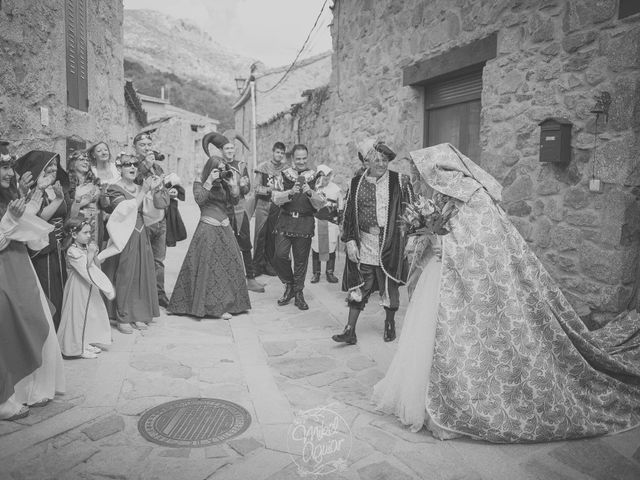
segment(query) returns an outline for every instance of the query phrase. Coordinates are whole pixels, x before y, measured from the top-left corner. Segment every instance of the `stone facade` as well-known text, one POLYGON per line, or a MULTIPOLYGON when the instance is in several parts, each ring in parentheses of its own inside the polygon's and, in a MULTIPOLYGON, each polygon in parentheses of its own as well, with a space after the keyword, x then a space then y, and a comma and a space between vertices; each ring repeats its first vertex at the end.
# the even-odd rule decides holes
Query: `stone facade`
POLYGON ((126 144, 123 57, 123 6, 121 1, 87 2, 87 54, 89 105, 87 113, 67 106, 65 22, 64 2, 49 0, 36 1, 3 0, 0 9, 0 113, 0 134, 11 142, 17 155, 32 149, 54 150, 66 157, 66 139, 72 136, 90 143, 96 140, 106 140, 113 145, 126 144), (47 110, 48 118, 41 118, 41 107, 47 110))
POLYGON ((424 146, 424 87, 403 86, 403 70, 420 61, 431 59, 494 34, 498 35, 495 57, 486 61, 482 75, 480 130, 480 158, 473 158, 504 185, 504 208, 580 314, 586 321, 597 323, 628 307, 637 278, 638 250, 640 158, 640 14, 618 19, 618 0, 493 0, 482 2, 467 0, 337 0, 334 5, 332 73, 328 96, 319 107, 311 101, 260 129, 257 137, 269 145, 275 137, 298 138, 309 145, 314 158, 323 158, 345 176, 358 166, 353 141, 367 135, 380 135, 402 155, 424 146), (563 117, 573 122, 570 163, 565 166, 539 162, 540 121, 548 117, 563 117), (610 92, 612 100, 607 124, 601 116, 598 122, 597 156, 594 163, 595 96, 604 90, 610 92), (589 179, 594 175, 605 183, 601 194, 589 191, 589 179))

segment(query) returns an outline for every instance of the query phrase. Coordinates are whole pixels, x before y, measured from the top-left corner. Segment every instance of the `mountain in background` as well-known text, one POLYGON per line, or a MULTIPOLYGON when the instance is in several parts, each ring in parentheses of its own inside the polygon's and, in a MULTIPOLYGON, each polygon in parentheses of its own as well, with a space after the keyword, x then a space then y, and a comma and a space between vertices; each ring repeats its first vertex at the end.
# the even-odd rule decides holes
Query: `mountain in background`
POLYGON ((237 98, 235 77, 246 77, 254 60, 236 54, 214 40, 210 35, 188 20, 177 19, 152 10, 124 10, 124 36, 125 76, 133 81, 136 89, 142 93, 159 97, 162 85, 168 87, 169 98, 172 104, 184 109, 215 118, 221 122, 220 129, 233 127, 233 113, 230 107, 237 98))

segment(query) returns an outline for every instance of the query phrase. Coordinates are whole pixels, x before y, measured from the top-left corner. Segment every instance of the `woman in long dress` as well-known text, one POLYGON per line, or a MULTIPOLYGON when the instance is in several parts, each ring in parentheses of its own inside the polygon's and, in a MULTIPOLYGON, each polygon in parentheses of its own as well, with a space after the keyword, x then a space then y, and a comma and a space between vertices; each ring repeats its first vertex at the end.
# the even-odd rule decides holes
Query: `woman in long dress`
POLYGON ((228 319, 233 314, 239 314, 251 308, 244 271, 242 254, 239 248, 227 214, 231 206, 237 203, 239 198, 239 188, 229 180, 221 178, 222 163, 220 159, 212 156, 205 165, 200 179, 195 181, 193 187, 194 197, 201 210, 201 217, 183 263, 167 309, 169 313, 181 315, 222 317, 228 319))
POLYGON ((374 401, 382 410, 397 415, 402 422, 417 431, 425 424, 440 439, 460 435, 494 442, 536 442, 586 437, 622 431, 640 425, 640 326, 627 323, 623 317, 596 331, 589 331, 497 203, 501 197, 501 187, 497 181, 448 143, 410 153, 423 180, 436 191, 455 199, 459 213, 450 220, 450 233, 440 238, 442 260, 432 253, 425 255, 426 265, 419 279, 407 311, 398 350, 386 375, 374 388, 374 401))
POLYGON ((53 225, 54 229, 49 236, 49 244, 40 250, 30 250, 30 256, 45 294, 54 307, 53 319, 56 330, 60 323, 64 284, 67 278, 66 263, 61 247, 61 242, 63 238, 63 226, 68 214, 69 194, 69 180, 67 174, 60 166, 60 158, 57 153, 45 151, 31 151, 15 161, 15 172, 22 176, 28 173, 34 181, 33 189, 38 190, 42 203, 38 216, 53 225))
POLYGON ((49 305, 36 275, 25 246, 26 241, 31 248, 38 249, 47 245, 49 232, 53 230, 52 226, 35 216, 39 206, 39 199, 28 205, 25 199, 20 199, 15 181, 15 176, 6 147, 0 141, 0 419, 11 420, 24 417, 29 413, 28 406, 40 406, 54 398, 56 392, 63 393, 65 389, 62 358, 56 337, 49 305))
POLYGON ((116 324, 119 331, 126 334, 132 333, 132 327, 142 330, 159 314, 153 255, 150 242, 143 218, 144 203, 162 183, 162 179, 149 177, 141 186, 134 183, 138 170, 138 161, 133 152, 121 154, 116 161, 121 173, 121 179, 108 187, 106 192, 108 200, 105 210, 110 216, 107 226, 110 238, 108 246, 98 256, 100 262, 104 261, 102 268, 115 287, 116 297, 109 305, 109 316, 116 324))

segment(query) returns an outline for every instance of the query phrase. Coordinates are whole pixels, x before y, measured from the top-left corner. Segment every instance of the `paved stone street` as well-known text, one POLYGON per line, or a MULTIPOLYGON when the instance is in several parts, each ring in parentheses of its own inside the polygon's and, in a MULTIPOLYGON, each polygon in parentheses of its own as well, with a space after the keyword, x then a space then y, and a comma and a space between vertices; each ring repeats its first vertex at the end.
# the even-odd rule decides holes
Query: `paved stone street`
MULTIPOLYGON (((377 413, 369 402, 372 386, 384 375, 398 342, 386 344, 382 341, 383 312, 373 304, 361 319, 358 346, 344 347, 331 342, 330 335, 342 329, 346 308, 339 287, 322 281, 305 289, 310 311, 302 312, 293 306, 277 307, 276 300, 283 291, 277 278, 259 277, 267 283, 265 294, 251 294, 252 312, 227 321, 219 319, 201 320, 163 315, 146 331, 124 336, 113 329, 114 344, 96 360, 65 360, 68 392, 43 408, 33 408, 30 416, 16 423, 0 422, 0 479, 94 479, 281 480, 302 478, 296 466, 303 452, 291 446, 289 430, 300 412, 316 407, 328 407, 346 421, 341 432, 352 440, 345 470, 316 478, 339 479, 588 479, 640 479, 640 429, 615 436, 588 440, 528 445, 495 445, 467 440, 438 441, 423 432, 413 435, 393 418, 377 413), (253 422, 245 433, 223 444, 202 448, 167 448, 144 440, 137 430, 137 422, 144 410, 170 400, 199 396, 224 399, 240 404, 250 412, 253 422)), ((169 250, 166 275, 170 292, 189 242, 169 250)), ((190 232, 194 229, 199 212, 193 203, 180 207, 190 232)))

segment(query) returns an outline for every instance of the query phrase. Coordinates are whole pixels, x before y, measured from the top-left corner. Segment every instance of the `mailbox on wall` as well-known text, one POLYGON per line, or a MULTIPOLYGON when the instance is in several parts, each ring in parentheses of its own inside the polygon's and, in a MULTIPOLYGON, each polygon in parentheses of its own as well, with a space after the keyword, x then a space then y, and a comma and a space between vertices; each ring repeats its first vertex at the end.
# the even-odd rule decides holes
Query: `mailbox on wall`
POLYGON ((553 163, 566 164, 570 162, 571 152, 571 134, 572 124, 568 119, 551 117, 544 120, 539 124, 541 129, 540 134, 540 149, 539 158, 540 162, 548 162, 553 163))

